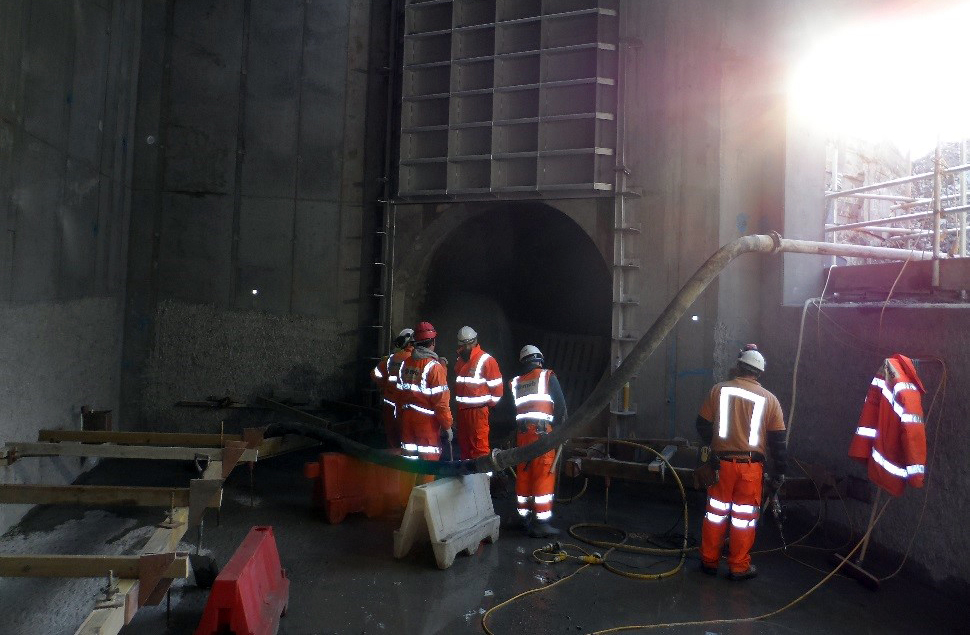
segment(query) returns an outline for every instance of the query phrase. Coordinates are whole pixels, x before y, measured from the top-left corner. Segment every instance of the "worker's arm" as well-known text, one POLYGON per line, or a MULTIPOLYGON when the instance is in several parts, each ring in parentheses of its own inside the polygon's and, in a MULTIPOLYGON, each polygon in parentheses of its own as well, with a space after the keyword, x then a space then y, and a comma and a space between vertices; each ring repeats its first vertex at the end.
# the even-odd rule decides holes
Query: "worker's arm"
POLYGON ((484 372, 486 383, 491 400, 488 405, 493 408, 500 400, 504 393, 504 387, 501 373, 497 362, 494 357, 490 357, 485 363, 484 372))
POLYGON ((787 463, 788 459, 787 452, 787 444, 785 440, 785 430, 771 430, 767 432, 766 442, 773 462, 773 476, 776 480, 780 477, 784 477, 787 472, 787 463))
POLYGON ((385 357, 377 364, 371 372, 370 377, 373 383, 380 389, 384 389, 387 379, 385 375, 387 358, 385 357))
POLYGON ((427 380, 427 384, 430 390, 434 391, 430 398, 435 414, 435 419, 441 430, 449 430, 452 426, 452 415, 450 405, 450 393, 447 382, 447 374, 444 366, 440 363, 435 363, 429 374, 427 380))
POLYGON ((553 428, 558 427, 564 423, 567 417, 567 406, 563 391, 556 375, 552 373, 549 385, 549 391, 554 403, 554 413, 553 428))
POLYGON ((702 416, 698 415, 695 422, 695 426, 699 437, 703 446, 710 446, 713 439, 713 429, 714 425, 712 421, 710 421, 702 416))

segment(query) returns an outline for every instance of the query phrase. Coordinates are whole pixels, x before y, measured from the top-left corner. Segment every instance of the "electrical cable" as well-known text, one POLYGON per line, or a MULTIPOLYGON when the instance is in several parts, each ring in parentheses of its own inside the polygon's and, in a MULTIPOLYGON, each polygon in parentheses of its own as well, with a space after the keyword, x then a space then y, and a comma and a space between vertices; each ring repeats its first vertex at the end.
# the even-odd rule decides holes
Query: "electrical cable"
POLYGON ((891 499, 887 499, 863 537, 846 557, 830 572, 811 588, 787 604, 775 610, 756 616, 741 618, 728 618, 643 625, 634 625, 614 627, 593 632, 588 635, 604 635, 610 633, 633 630, 647 630, 659 628, 669 628, 687 626, 696 626, 714 624, 744 623, 764 620, 777 615, 803 601, 835 575, 861 547, 865 539, 871 532, 876 523, 885 511, 891 499))

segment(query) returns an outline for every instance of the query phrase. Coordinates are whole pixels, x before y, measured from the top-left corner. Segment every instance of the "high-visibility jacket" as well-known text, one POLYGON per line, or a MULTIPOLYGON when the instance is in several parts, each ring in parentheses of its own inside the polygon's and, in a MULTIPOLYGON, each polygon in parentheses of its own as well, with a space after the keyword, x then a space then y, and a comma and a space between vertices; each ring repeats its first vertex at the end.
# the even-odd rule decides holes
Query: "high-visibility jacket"
POLYGON ((922 404, 922 395, 925 389, 910 359, 900 354, 895 354, 886 360, 871 382, 857 428, 849 450, 849 456, 867 464, 869 480, 894 496, 901 495, 907 483, 914 487, 922 487, 924 482, 926 455, 926 443, 922 404))
POLYGON ((399 408, 409 409, 427 416, 435 421, 441 430, 452 428, 452 417, 450 407, 450 393, 447 382, 447 371, 433 352, 418 348, 403 364, 399 375, 398 386, 400 391, 399 408))
POLYGON ((510 384, 516 408, 516 421, 520 424, 531 422, 542 422, 548 425, 553 423, 556 413, 555 402, 551 388, 551 384, 555 377, 553 371, 541 368, 534 368, 528 372, 513 379, 510 384))
POLYGON ((400 371, 406 359, 411 356, 413 347, 410 346, 383 358, 371 372, 371 378, 375 385, 382 391, 383 401, 394 409, 399 398, 399 388, 398 383, 400 371))
POLYGON ((482 350, 477 343, 473 348, 467 362, 459 356, 456 362, 455 397, 459 409, 473 408, 486 406, 493 407, 497 404, 504 393, 503 381, 497 361, 490 355, 482 350))
POLYGON ((700 417, 714 424, 712 447, 716 455, 752 452, 765 456, 767 432, 786 430, 779 400, 753 377, 742 377, 719 383, 712 387, 700 410, 700 417))

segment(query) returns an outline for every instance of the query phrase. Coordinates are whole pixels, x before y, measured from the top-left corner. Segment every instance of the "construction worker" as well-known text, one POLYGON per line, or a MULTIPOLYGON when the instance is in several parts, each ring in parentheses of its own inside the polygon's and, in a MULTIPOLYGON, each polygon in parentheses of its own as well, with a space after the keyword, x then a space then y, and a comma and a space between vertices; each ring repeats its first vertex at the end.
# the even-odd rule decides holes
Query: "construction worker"
POLYGON ((480 348, 477 332, 469 326, 463 326, 458 332, 459 347, 455 364, 455 392, 457 405, 458 443, 462 459, 469 459, 489 454, 489 420, 491 411, 500 400, 504 392, 502 377, 497 360, 480 348))
POLYGON ((401 427, 397 409, 397 402, 399 398, 398 379, 400 370, 405 360, 410 357, 413 349, 413 329, 405 328, 398 335, 394 341, 395 352, 383 358, 372 371, 371 378, 375 385, 382 391, 382 417, 389 448, 399 448, 401 441, 401 427))
POLYGON ((708 489, 707 507, 702 529, 701 570, 710 575, 717 575, 726 529, 730 521, 729 562, 731 580, 745 580, 757 576, 756 567, 750 564, 749 552, 754 542, 756 522, 761 508, 763 471, 767 445, 773 462, 773 477, 770 486, 775 493, 783 482, 787 464, 787 451, 783 415, 778 399, 757 381, 765 369, 765 358, 757 349, 749 345, 739 353, 734 378, 717 384, 712 388, 702 406, 696 421, 697 431, 704 445, 702 456, 708 449, 717 469, 718 479, 708 489))
POLYGON ((414 348, 410 357, 405 360, 399 375, 399 408, 402 426, 402 454, 408 458, 419 458, 435 461, 440 460, 441 454, 440 436, 444 436, 449 447, 453 437, 450 404, 450 393, 447 382, 446 360, 440 359, 435 351, 437 333, 433 325, 427 322, 421 322, 414 329, 414 348))
MULTIPOLYGON (((544 361, 541 351, 533 345, 526 345, 520 350, 519 357, 522 374, 512 379, 510 385, 516 408, 516 421, 518 428, 516 440, 517 447, 528 445, 564 422, 567 415, 565 398, 558 380, 553 371, 543 368, 544 361)), ((517 510, 522 527, 533 537, 545 537, 558 535, 560 531, 551 525, 552 510, 555 482, 555 469, 556 449, 542 455, 516 467, 517 510)))

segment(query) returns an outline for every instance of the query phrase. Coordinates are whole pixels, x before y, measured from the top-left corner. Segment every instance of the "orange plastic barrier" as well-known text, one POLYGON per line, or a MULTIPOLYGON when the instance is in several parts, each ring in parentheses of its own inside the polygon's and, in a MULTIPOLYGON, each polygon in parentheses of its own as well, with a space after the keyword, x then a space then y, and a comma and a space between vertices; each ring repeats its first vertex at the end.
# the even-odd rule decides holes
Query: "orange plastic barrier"
POLYGON ((370 517, 378 516, 384 513, 405 508, 415 480, 415 475, 360 461, 342 453, 328 452, 321 454, 318 461, 304 464, 304 476, 313 480, 313 501, 315 505, 323 507, 330 523, 335 524, 342 522, 348 513, 363 513, 370 517))
POLYGON ((272 526, 254 526, 214 582, 201 620, 194 635, 217 635, 230 632, 242 635, 274 635, 278 631, 280 618, 286 611, 288 602, 289 582, 281 565, 272 526))

